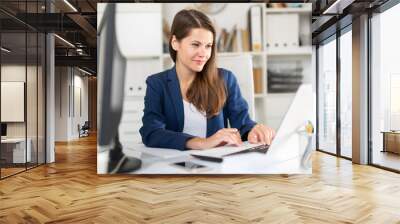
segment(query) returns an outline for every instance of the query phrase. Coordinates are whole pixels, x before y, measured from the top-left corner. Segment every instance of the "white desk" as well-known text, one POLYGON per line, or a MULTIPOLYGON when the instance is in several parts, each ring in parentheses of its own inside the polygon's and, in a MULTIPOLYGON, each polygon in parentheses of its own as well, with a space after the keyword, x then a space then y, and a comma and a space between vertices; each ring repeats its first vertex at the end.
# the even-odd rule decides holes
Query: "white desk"
POLYGON ((275 145, 269 149, 266 154, 258 153, 247 153, 225 157, 223 163, 212 162, 201 160, 190 156, 190 151, 180 151, 172 149, 166 149, 148 148, 141 144, 125 144, 124 152, 128 155, 137 157, 142 159, 142 167, 133 174, 312 174, 311 166, 305 168, 302 164, 302 157, 305 150, 307 141, 306 136, 301 136, 297 133, 293 133, 285 136, 280 139, 275 139, 275 145), (188 170, 172 164, 173 162, 190 161, 204 165, 208 168, 202 168, 195 170, 188 170))
MULTIPOLYGON (((1 139, 1 144, 7 147, 12 144, 12 163, 25 163, 25 159, 27 158, 27 162, 31 162, 31 145, 32 143, 30 138, 27 138, 27 142, 26 153, 25 155, 25 138, 7 138, 5 139, 1 139)), ((8 149, 2 149, 3 152, 3 150, 5 151, 10 149, 6 148, 8 149)))

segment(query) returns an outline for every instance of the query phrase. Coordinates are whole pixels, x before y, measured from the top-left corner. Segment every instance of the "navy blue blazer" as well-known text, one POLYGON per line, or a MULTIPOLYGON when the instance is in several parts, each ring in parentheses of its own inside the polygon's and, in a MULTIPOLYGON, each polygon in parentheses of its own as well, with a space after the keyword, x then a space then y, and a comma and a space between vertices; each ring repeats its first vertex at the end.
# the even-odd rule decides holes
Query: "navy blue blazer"
MULTIPOLYGON (((186 150, 185 145, 190 138, 197 137, 182 132, 184 125, 184 116, 183 101, 175 66, 168 70, 149 76, 146 81, 147 86, 146 93, 144 100, 144 114, 142 120, 143 125, 139 131, 142 137, 142 142, 148 147, 170 148, 181 150, 186 150)), ((223 76, 227 89, 227 99, 222 111, 217 115, 207 119, 207 131, 206 136, 209 137, 222 128, 226 128, 229 120, 231 128, 236 128, 239 130, 243 140, 247 140, 247 134, 256 123, 250 119, 248 112, 248 104, 242 96, 236 79, 231 71, 223 69, 219 69, 219 73, 223 76)))

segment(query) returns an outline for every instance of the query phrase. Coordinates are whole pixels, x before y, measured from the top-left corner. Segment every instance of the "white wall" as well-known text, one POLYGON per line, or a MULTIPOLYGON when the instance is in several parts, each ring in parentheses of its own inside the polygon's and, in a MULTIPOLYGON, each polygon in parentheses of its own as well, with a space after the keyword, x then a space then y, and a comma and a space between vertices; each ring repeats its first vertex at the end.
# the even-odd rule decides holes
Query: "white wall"
POLYGON ((83 124, 84 122, 89 120, 89 88, 88 86, 89 78, 86 76, 82 77, 81 78, 82 97, 82 110, 81 123, 83 124))
MULTIPOLYGON (((227 4, 223 11, 215 15, 208 15, 216 27, 218 33, 219 28, 224 28, 230 31, 236 23, 238 28, 247 28, 247 18, 248 8, 253 5, 260 4, 256 3, 236 3, 234 4, 227 4)), ((165 18, 170 26, 171 26, 174 17, 176 13, 182 9, 187 8, 192 8, 200 4, 197 3, 170 3, 168 4, 163 4, 162 12, 163 14, 163 18, 165 18)))
MULTIPOLYGON (((44 102, 45 98, 44 93, 44 84, 43 80, 44 76, 40 66, 36 66, 21 64, 3 64, 1 67, 2 82, 24 82, 26 86, 26 106, 22 104, 22 108, 18 108, 22 114, 26 112, 26 120, 21 122, 7 122, 7 137, 18 137, 18 138, 27 136, 30 141, 33 161, 36 161, 36 156, 39 152, 39 163, 44 163, 44 144, 45 146, 44 137, 45 132, 44 127, 45 123, 44 118, 44 102)), ((12 108, 8 107, 2 107, 1 110, 9 113, 13 113, 12 108)), ((2 94, 2 98, 8 96, 2 94)))
POLYGON ((72 136, 72 138, 78 138, 79 133, 77 128, 79 123, 80 127, 81 126, 83 125, 85 121, 88 121, 88 80, 87 76, 81 76, 84 74, 79 71, 75 69, 74 72, 74 80, 73 84, 74 88, 73 96, 71 96, 71 99, 75 99, 74 100, 73 104, 71 101, 71 106, 73 105, 75 106, 71 109, 72 113, 70 136, 72 136))
MULTIPOLYGON (((25 65, 2 65, 1 68, 1 80, 4 81, 16 81, 25 82, 26 69, 25 65)), ((9 122, 11 123, 7 123, 7 136, 10 137, 25 137, 25 122, 9 122)), ((1 110, 7 110, 7 108, 1 108, 1 110)))
MULTIPOLYGON (((26 82, 25 78, 26 74, 26 69, 28 70, 28 74, 32 74, 31 71, 34 68, 30 66, 26 67, 24 66, 26 65, 10 64, 8 65, 2 65, 1 68, 1 80, 4 81, 11 81, 26 82)), ((7 126, 7 136, 10 137, 25 137, 25 122, 9 122, 7 126)), ((1 110, 7 110, 7 108, 1 108, 1 110)))
POLYGON ((88 78, 84 76, 82 72, 74 68, 68 67, 56 67, 55 100, 55 116, 56 124, 55 141, 67 141, 79 138, 78 137, 78 124, 83 125, 88 119, 88 78), (82 112, 80 115, 79 106, 81 105, 82 112))
MULTIPOLYGON (((26 72, 25 69, 26 69, 25 65, 2 65, 1 68, 1 75, 2 81, 21 81, 25 82, 25 76, 26 72)), ((28 68, 29 70, 29 67, 28 68)))
POLYGON ((68 93, 69 93, 70 75, 70 69, 67 67, 56 67, 55 70, 55 141, 68 141, 68 123, 70 114, 69 107, 69 101, 70 99, 68 93))

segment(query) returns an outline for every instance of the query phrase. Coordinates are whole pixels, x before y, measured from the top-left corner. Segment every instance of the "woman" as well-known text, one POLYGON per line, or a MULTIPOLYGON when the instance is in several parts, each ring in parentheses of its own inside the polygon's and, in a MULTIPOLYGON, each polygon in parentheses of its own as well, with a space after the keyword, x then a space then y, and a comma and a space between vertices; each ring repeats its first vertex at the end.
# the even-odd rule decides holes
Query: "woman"
POLYGON ((228 144, 238 146, 247 140, 251 143, 257 143, 270 144, 275 134, 274 130, 261 124, 257 124, 249 118, 248 105, 241 95, 235 76, 230 71, 223 69, 218 69, 216 65, 216 32, 209 18, 201 12, 194 10, 182 10, 176 14, 172 25, 169 46, 170 56, 176 64, 173 68, 151 76, 146 80, 147 86, 144 114, 142 119, 143 125, 140 130, 143 143, 148 147, 171 148, 180 150, 195 149, 205 149, 228 144), (232 128, 227 128, 228 120, 232 128))

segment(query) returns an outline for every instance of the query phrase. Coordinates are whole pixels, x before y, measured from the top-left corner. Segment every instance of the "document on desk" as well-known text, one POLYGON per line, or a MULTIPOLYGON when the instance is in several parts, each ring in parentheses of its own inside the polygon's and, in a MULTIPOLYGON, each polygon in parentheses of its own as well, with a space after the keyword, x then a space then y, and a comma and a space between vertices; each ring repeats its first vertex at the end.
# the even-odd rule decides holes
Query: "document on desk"
POLYGON ((173 149, 157 148, 146 147, 142 144, 132 144, 127 147, 128 150, 132 150, 140 152, 154 156, 166 159, 178 157, 182 156, 187 155, 185 151, 181 151, 173 149))
POLYGON ((231 155, 238 154, 242 152, 245 152, 250 149, 259 146, 263 145, 261 144, 252 144, 248 142, 244 142, 241 146, 225 146, 212 148, 204 150, 190 150, 190 155, 191 155, 198 158, 217 162, 221 162, 223 161, 223 157, 231 155))

